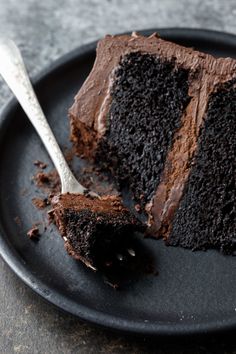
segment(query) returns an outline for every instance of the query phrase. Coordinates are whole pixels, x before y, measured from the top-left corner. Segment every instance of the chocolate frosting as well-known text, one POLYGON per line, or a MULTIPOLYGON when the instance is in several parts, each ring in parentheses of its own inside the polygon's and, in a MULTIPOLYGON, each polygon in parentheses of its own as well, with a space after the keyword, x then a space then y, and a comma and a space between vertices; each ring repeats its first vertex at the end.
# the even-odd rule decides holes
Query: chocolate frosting
POLYGON ((59 210, 59 211, 63 212, 63 210, 68 209, 76 211, 80 211, 86 209, 90 210, 97 213, 117 214, 126 212, 129 213, 128 209, 124 207, 119 196, 111 195, 103 196, 99 198, 93 198, 89 196, 78 194, 64 193, 66 194, 61 194, 53 197, 52 201, 52 205, 55 211, 59 210))
POLYGON ((88 78, 75 98, 75 101, 69 112, 71 121, 71 137, 77 148, 78 153, 84 155, 89 158, 93 157, 98 142, 106 131, 106 121, 111 101, 110 90, 112 85, 114 73, 122 57, 131 52, 149 53, 155 55, 164 60, 174 60, 176 66, 190 70, 189 83, 189 95, 191 99, 182 117, 182 125, 175 134, 172 147, 168 154, 160 183, 152 200, 147 204, 146 209, 149 216, 149 224, 152 235, 167 237, 170 231, 172 218, 181 198, 184 186, 188 178, 196 149, 199 132, 206 111, 209 95, 216 89, 219 84, 227 81, 236 76, 236 61, 230 58, 217 58, 161 39, 155 33, 147 38, 134 33, 130 35, 112 36, 108 35, 98 43, 96 60, 93 68, 88 78))

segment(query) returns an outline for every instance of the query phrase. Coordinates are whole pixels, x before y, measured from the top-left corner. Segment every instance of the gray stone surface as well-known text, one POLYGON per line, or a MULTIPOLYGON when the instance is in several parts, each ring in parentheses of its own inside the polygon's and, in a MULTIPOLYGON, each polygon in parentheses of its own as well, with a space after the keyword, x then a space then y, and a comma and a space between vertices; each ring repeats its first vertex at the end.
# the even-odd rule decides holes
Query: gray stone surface
MULTIPOLYGON (((96 39, 107 33, 113 33, 155 27, 185 27, 206 28, 227 31, 236 34, 236 0, 181 0, 151 1, 143 0, 63 0, 0 0, 0 34, 14 39, 22 51, 30 74, 34 75, 63 54, 80 45, 96 39)), ((137 353, 236 353, 235 347, 224 343, 216 348, 212 346, 186 346, 181 345, 171 348, 143 339, 134 339, 122 337, 80 322, 74 317, 61 313, 38 297, 19 280, 0 259, 0 353, 46 353, 137 353)), ((5 84, 0 79, 0 107, 9 99, 10 93, 5 84)))

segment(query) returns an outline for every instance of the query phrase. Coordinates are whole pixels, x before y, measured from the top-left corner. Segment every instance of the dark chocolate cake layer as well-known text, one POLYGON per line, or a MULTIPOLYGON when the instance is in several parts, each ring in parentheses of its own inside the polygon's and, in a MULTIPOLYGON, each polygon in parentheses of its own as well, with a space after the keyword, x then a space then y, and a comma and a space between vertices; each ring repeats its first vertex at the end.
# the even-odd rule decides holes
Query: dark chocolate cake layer
POLYGON ((168 244, 181 246, 196 249, 206 249, 210 247, 220 248, 224 253, 233 253, 236 249, 236 86, 235 88, 236 80, 220 85, 216 91, 210 96, 204 125, 200 132, 195 160, 178 209, 175 216, 172 230, 168 239, 168 244))
POLYGON ((122 205, 119 197, 113 196, 105 196, 99 199, 86 196, 66 193, 53 198, 52 202, 54 219, 65 242, 65 247, 70 255, 74 258, 81 261, 94 270, 103 266, 106 261, 110 260, 114 257, 120 246, 124 247, 135 231, 144 231, 144 226, 122 205))
POLYGON ((161 173, 176 130, 181 126, 181 117, 190 99, 188 95, 188 71, 184 69, 177 69, 174 62, 163 61, 152 55, 136 52, 125 55, 113 75, 114 79, 111 89, 111 106, 108 114, 106 132, 97 149, 96 160, 101 161, 108 166, 112 166, 113 173, 120 186, 128 185, 131 190, 136 201, 140 201, 140 195, 142 195, 141 204, 143 208, 152 197, 160 180, 161 173))
MULTIPOLYGON (((178 208, 186 191, 199 149, 200 142, 205 123, 208 119, 208 102, 216 90, 236 76, 236 61, 229 58, 217 58, 162 40, 155 34, 147 38, 134 34, 130 36, 106 36, 98 45, 96 62, 88 78, 76 97, 74 104, 70 110, 71 136, 78 154, 91 159, 96 158, 102 166, 111 171, 121 186, 125 185, 132 191, 134 199, 146 210, 148 217, 149 232, 152 236, 161 237, 167 240, 172 237, 171 233, 173 220, 175 219, 175 227, 179 223, 177 215, 178 208)), ((189 238, 189 247, 195 248, 197 240, 189 238)), ((223 247, 209 240, 206 247, 223 247)))

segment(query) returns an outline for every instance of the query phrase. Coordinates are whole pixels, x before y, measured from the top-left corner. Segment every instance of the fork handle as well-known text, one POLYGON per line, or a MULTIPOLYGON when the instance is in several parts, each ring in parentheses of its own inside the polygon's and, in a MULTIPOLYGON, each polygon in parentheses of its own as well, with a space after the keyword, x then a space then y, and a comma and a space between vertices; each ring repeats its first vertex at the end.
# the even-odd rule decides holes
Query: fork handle
POLYGON ((62 153, 50 127, 42 110, 34 91, 27 73, 20 51, 13 41, 8 39, 2 39, 0 42, 0 73, 16 97, 26 114, 38 133, 46 148, 60 176, 62 188, 62 194, 67 192, 84 194, 86 189, 76 180, 69 167, 62 153))

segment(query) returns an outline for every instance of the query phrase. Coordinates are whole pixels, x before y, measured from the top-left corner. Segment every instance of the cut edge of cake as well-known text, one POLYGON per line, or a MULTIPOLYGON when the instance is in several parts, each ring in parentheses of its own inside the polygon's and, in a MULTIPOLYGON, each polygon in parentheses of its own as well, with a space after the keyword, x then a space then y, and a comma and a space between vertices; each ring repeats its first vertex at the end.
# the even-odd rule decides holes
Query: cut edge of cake
POLYGON ((88 267, 94 270, 101 268, 110 257, 114 257, 119 250, 119 247, 124 247, 131 238, 135 232, 144 232, 145 226, 132 215, 128 209, 123 206, 120 196, 103 196, 99 198, 94 198, 78 194, 73 194, 67 193, 54 196, 51 203, 53 208, 51 213, 63 239, 65 247, 69 255, 75 259, 83 262, 88 267))

